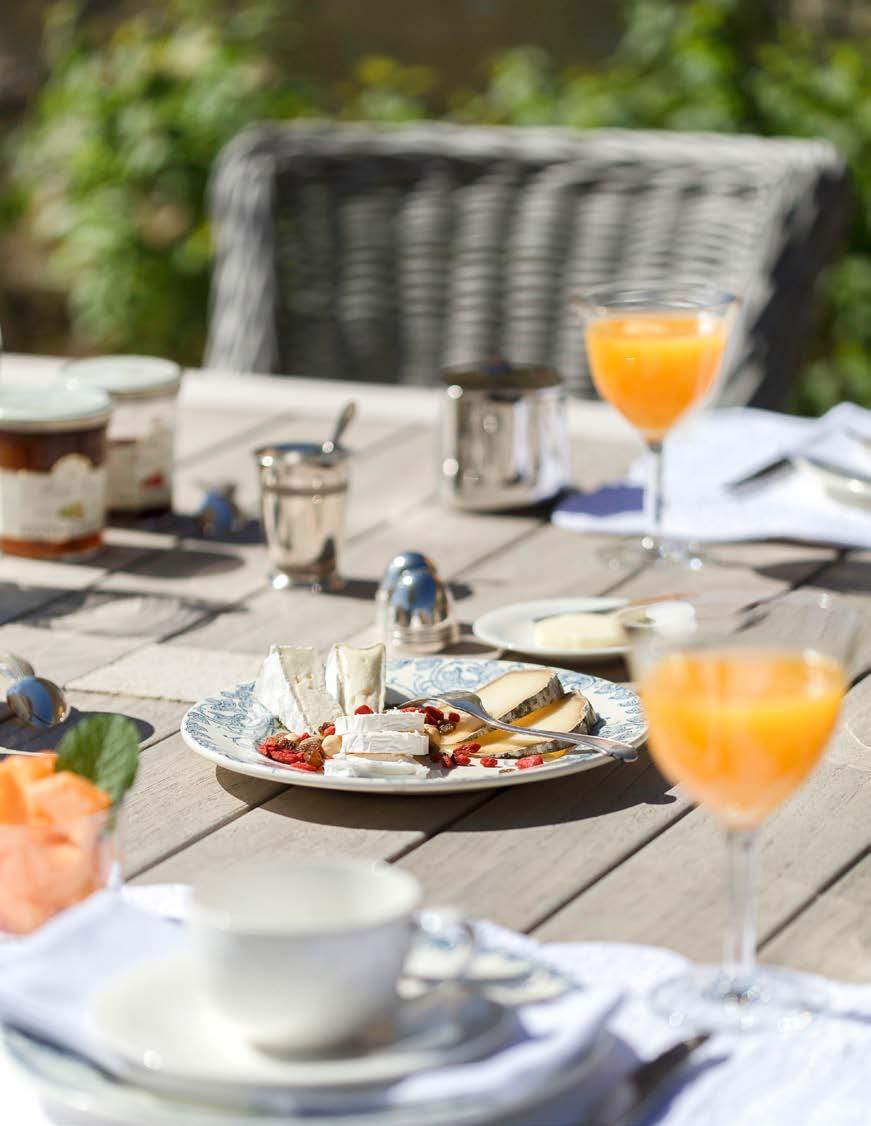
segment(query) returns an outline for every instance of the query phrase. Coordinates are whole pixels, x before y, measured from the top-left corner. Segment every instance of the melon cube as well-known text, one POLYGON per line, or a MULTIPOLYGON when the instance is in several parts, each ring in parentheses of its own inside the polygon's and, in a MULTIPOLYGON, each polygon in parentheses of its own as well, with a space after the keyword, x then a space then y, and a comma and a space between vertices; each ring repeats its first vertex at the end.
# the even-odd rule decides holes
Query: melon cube
POLYGON ((0 824, 17 825, 26 823, 28 819, 28 805, 24 791, 15 777, 11 772, 0 772, 0 824))
POLYGON ((31 819, 36 822, 58 823, 73 820, 96 813, 109 807, 110 801, 108 795, 84 777, 69 771, 61 771, 31 783, 26 790, 31 819))
POLYGON ((22 787, 54 773, 57 756, 54 752, 47 751, 32 755, 10 755, 0 766, 0 772, 7 772, 13 776, 22 787))

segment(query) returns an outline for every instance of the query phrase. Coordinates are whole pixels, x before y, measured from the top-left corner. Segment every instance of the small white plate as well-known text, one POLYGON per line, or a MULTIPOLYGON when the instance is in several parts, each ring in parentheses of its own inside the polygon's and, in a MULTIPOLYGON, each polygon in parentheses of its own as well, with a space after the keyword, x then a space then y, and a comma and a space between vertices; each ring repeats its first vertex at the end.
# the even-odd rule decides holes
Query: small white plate
POLYGON ((292 1103, 328 1100, 335 1106, 337 1092, 390 1083, 421 1070, 480 1058, 500 1048, 511 1035, 515 1020, 509 1009, 474 994, 451 990, 400 1003, 395 1020, 373 1032, 370 1040, 330 1056, 297 1058, 257 1050, 214 1008, 200 986, 200 977, 188 952, 142 964, 115 980, 96 997, 90 1009, 94 1027, 105 1048, 121 1061, 129 1078, 136 1083, 195 1096, 220 1097, 243 1104, 290 1095, 292 1103))
MULTIPOLYGON (((603 751, 576 749, 555 760, 529 769, 519 770, 509 762, 492 769, 476 763, 446 771, 434 766, 427 777, 397 776, 362 778, 302 772, 265 758, 257 750, 258 745, 280 726, 253 695, 253 683, 245 683, 196 703, 182 719, 181 734, 190 748, 216 764, 237 773, 311 788, 375 794, 432 795, 493 789, 555 779, 615 761, 603 751)), ((390 659, 387 670, 388 699, 401 700, 438 695, 451 690, 473 690, 509 670, 538 667, 527 663, 463 657, 418 657, 390 659)), ((581 672, 556 668, 565 691, 579 691, 589 700, 600 719, 593 733, 640 746, 646 735, 646 724, 639 698, 628 685, 616 683, 581 672)))
POLYGON ((798 469, 819 485, 836 501, 866 509, 871 505, 871 478, 863 473, 834 465, 830 465, 809 457, 797 456, 793 460, 798 469))
POLYGON ((547 648, 536 645, 533 640, 533 627, 536 620, 557 615, 596 611, 616 610, 626 605, 626 599, 593 597, 585 598, 576 597, 539 600, 513 604, 488 612, 476 620, 473 625, 474 634, 486 644, 551 660, 607 659, 620 657, 627 651, 625 646, 589 648, 547 648))

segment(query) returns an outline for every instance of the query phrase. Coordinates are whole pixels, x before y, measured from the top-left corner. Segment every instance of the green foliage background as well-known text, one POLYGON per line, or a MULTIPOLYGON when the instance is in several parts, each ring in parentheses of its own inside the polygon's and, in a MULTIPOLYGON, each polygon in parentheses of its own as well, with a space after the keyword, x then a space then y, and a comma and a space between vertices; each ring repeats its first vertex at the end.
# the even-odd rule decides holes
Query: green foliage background
POLYGON ((294 50, 294 25, 282 0, 253 0, 225 5, 219 0, 170 0, 151 13, 126 20, 107 37, 90 34, 71 0, 56 6, 45 30, 50 74, 29 124, 13 143, 13 171, 25 215, 54 248, 53 263, 67 290, 76 331, 96 347, 157 352, 195 363, 201 356, 206 321, 210 244, 204 193, 211 164, 220 147, 250 120, 314 115, 391 122, 441 116, 464 122, 679 129, 829 137, 852 165, 857 201, 846 252, 826 281, 818 344, 795 396, 797 408, 814 414, 846 396, 871 406, 871 40, 821 40, 800 27, 781 23, 760 0, 627 0, 625 33, 612 56, 596 69, 558 69, 540 49, 516 49, 497 56, 477 89, 440 92, 435 74, 385 57, 366 57, 339 88, 324 90, 296 77, 307 72, 294 50))

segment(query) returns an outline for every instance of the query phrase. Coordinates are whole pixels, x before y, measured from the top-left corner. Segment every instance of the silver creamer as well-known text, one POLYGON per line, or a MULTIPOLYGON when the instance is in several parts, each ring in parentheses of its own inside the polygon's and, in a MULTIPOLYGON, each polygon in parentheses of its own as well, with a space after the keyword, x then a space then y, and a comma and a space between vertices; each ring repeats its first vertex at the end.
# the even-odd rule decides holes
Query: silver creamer
POLYGON ((532 506, 554 497, 569 482, 570 464, 566 394, 558 373, 547 368, 511 366, 500 361, 474 370, 448 370, 444 375, 446 394, 442 412, 440 454, 440 488, 442 500, 460 509, 472 511, 499 511, 532 506))

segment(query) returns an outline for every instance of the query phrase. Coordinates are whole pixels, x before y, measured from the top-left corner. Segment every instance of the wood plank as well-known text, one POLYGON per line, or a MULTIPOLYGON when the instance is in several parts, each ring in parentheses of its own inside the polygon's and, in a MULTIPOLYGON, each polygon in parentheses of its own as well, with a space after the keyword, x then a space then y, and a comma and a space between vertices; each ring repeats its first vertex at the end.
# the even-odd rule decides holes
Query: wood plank
POLYGON ((305 857, 343 853, 381 859, 394 859, 484 799, 479 795, 414 798, 362 796, 335 792, 317 792, 291 786, 270 800, 176 853, 139 876, 143 882, 188 881, 204 870, 221 867, 241 856, 266 856, 278 863, 291 863, 305 857))
POLYGON ((130 648, 130 640, 120 637, 92 637, 84 641, 78 633, 60 628, 44 628, 25 623, 6 623, 0 629, 0 652, 18 654, 30 661, 38 675, 46 677, 62 685, 118 657, 130 648))
POLYGON ((247 408, 240 407, 217 409, 201 406, 181 405, 177 416, 175 451, 175 461, 177 466, 195 461, 226 446, 242 444, 252 434, 275 418, 275 412, 266 407, 253 404, 247 408))
POLYGON ((687 799, 672 792, 644 754, 636 765, 605 766, 562 780, 519 787, 501 793, 404 857, 401 864, 419 877, 430 895, 458 904, 469 913, 524 931, 532 928, 680 817, 688 807, 687 799))
POLYGON ((125 696, 138 696, 191 703, 256 677, 261 661, 260 656, 230 653, 194 647, 154 644, 139 648, 74 680, 70 686, 74 690, 125 696))
POLYGON ((871 669, 871 552, 856 551, 845 554, 813 579, 811 587, 817 590, 834 593, 840 597, 858 613, 864 623, 853 664, 854 673, 859 674, 871 669))
POLYGON ((261 804, 282 791, 282 785, 224 771, 189 750, 180 735, 173 735, 154 744, 141 756, 139 773, 135 785, 125 801, 123 823, 124 861, 125 875, 128 879, 166 858, 191 841, 215 831, 254 806, 261 804))
MULTIPOLYGON (((544 940, 597 939, 664 944, 696 959, 716 959, 723 926, 724 887, 722 873, 724 865, 718 827, 703 811, 696 808, 559 911, 536 932, 544 940)), ((871 845, 871 826, 867 814, 871 783, 868 772, 824 762, 806 786, 761 830, 760 935, 763 941, 871 845)))

